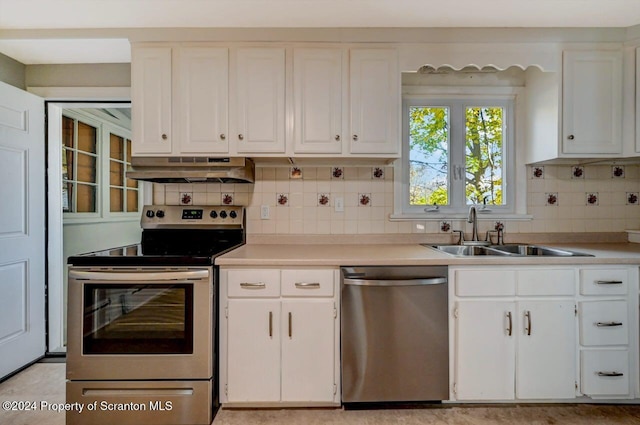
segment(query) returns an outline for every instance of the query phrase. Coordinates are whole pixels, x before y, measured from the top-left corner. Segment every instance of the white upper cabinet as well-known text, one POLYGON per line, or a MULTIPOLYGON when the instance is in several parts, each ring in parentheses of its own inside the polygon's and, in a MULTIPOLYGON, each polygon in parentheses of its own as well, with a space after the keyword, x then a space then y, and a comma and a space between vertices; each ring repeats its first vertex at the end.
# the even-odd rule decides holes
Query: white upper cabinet
POLYGON ((342 150, 342 106, 343 102, 342 81, 342 61, 343 53, 342 49, 296 48, 293 52, 293 88, 294 122, 293 153, 311 153, 340 154, 342 150))
POLYGON ((172 49, 168 47, 137 48, 133 47, 132 52, 132 130, 132 155, 161 154, 170 154, 172 150, 172 68, 172 49))
POLYGON ((237 147, 237 152, 245 154, 256 153, 285 153, 285 48, 239 48, 236 52, 235 87, 235 124, 233 140, 237 147))
POLYGON ((350 49, 350 75, 349 79, 350 89, 350 147, 349 152, 353 154, 385 154, 398 155, 400 148, 400 133, 399 129, 401 105, 400 100, 400 76, 396 49, 350 49))
POLYGON ((247 45, 225 46, 214 43, 142 43, 132 48, 133 156, 196 155, 219 155, 263 157, 296 157, 397 158, 400 154, 400 78, 397 49, 388 48, 353 48, 337 45, 298 46, 275 43, 258 47, 247 45))
POLYGON ((177 84, 176 101, 180 149, 181 153, 228 153, 228 49, 224 48, 192 47, 186 47, 175 50, 176 62, 176 76, 177 84))
POLYGON ((622 51, 563 51, 562 103, 562 153, 586 155, 622 154, 622 60, 622 51))

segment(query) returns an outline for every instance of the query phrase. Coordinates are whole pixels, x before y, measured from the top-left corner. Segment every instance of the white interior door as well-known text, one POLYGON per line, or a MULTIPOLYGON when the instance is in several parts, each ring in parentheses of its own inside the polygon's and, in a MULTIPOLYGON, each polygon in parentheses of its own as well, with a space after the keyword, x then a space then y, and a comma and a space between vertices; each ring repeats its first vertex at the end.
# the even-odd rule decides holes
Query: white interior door
POLYGON ((45 338, 45 154, 44 131, 44 103, 43 99, 11 86, 0 82, 0 290, 0 379, 43 355, 46 349, 45 338))

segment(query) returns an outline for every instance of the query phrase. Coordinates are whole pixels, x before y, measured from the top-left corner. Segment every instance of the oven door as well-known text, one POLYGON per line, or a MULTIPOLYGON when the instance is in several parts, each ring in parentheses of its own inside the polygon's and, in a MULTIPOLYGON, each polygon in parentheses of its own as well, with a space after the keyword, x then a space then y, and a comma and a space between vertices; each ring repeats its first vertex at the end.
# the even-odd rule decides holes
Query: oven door
POLYGON ((69 271, 68 302, 68 315, 67 380, 94 380, 195 379, 210 379, 213 374, 213 315, 214 297, 212 268, 157 269, 153 268, 128 268, 96 269, 72 266, 69 271))

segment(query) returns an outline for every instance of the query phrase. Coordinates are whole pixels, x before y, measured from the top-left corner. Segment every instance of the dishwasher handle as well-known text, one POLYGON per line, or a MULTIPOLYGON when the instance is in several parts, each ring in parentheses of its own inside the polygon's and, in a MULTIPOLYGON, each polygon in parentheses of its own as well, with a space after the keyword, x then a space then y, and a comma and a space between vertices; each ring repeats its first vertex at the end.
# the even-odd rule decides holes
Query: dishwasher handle
POLYGON ((402 279, 398 280, 390 279, 366 279, 344 277, 343 281, 345 285, 368 286, 390 287, 399 286, 417 286, 430 285, 447 284, 447 277, 437 277, 414 279, 402 279))

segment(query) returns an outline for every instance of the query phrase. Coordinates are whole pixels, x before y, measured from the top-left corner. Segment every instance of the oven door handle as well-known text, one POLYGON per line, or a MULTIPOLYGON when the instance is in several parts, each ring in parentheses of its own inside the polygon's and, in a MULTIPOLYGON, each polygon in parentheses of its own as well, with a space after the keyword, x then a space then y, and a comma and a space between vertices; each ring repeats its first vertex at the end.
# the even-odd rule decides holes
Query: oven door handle
POLYGON ((128 272, 106 271, 83 271, 70 269, 68 274, 70 278, 78 280, 124 281, 128 282, 137 281, 141 281, 150 282, 148 281, 185 280, 203 279, 209 277, 209 270, 178 271, 162 272, 163 271, 153 272, 128 272))

